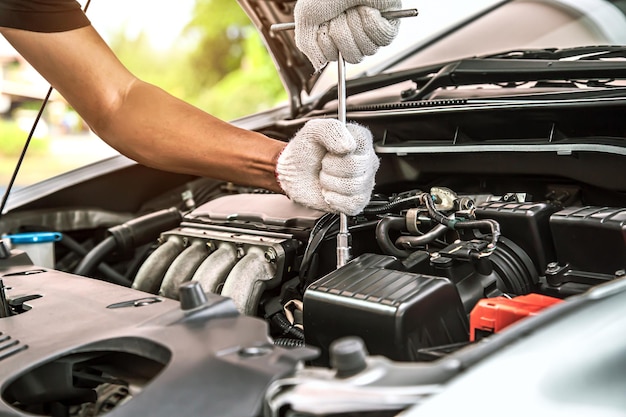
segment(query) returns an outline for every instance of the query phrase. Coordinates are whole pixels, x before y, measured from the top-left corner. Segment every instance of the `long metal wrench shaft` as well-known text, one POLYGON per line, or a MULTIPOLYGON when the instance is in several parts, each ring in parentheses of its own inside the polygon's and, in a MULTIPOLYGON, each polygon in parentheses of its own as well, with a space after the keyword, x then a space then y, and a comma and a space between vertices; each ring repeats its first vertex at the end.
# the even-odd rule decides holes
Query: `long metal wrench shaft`
MULTIPOLYGON (((350 260, 351 244, 351 238, 348 226, 348 218, 346 214, 340 212, 340 229, 337 238, 337 269, 343 266, 350 260)), ((338 120, 347 126, 346 105, 346 74, 345 61, 340 52, 337 60, 338 78, 338 120)), ((414 17, 418 15, 418 9, 406 9, 402 10, 381 12, 382 17, 389 19, 395 19, 409 17, 414 17)), ((290 30, 295 30, 295 23, 282 23, 271 25, 270 31, 275 32, 290 30)))
MULTIPOLYGON (((348 216, 344 213, 340 213, 340 228, 337 237, 337 268, 344 266, 350 259, 351 253, 351 238, 348 227, 348 216)), ((338 80, 338 120, 345 125, 347 125, 346 84, 346 71, 345 60, 340 52, 337 60, 338 80)))
MULTIPOLYGON (((418 9, 405 9, 403 10, 397 10, 381 12, 381 16, 389 20, 394 19, 410 17, 414 17, 418 15, 418 9)), ((272 32, 276 32, 290 30, 295 30, 295 23, 290 22, 288 23, 279 23, 271 25, 270 29, 272 32)))
MULTIPOLYGON (((337 268, 340 268, 349 262, 351 257, 351 237, 348 226, 348 218, 346 214, 340 212, 340 228, 337 237, 337 246, 336 250, 337 256, 337 268)), ((337 62, 338 82, 338 120, 342 123, 347 126, 346 81, 346 68, 345 61, 341 53, 339 53, 337 62)), ((381 13, 382 16, 388 19, 417 16, 418 11, 414 9, 393 12, 381 13)))

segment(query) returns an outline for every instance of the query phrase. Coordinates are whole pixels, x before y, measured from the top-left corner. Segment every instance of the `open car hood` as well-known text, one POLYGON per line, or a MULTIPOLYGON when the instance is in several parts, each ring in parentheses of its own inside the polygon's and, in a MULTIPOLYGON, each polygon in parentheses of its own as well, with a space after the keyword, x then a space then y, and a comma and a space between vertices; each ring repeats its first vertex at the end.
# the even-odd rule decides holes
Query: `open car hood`
POLYGON ((293 22, 293 10, 297 1, 273 1, 237 0, 240 5, 257 28, 265 43, 279 72, 283 85, 288 93, 292 111, 300 107, 302 103, 302 95, 310 93, 321 73, 316 73, 308 58, 296 47, 293 29, 273 33, 270 29, 273 24, 293 22))

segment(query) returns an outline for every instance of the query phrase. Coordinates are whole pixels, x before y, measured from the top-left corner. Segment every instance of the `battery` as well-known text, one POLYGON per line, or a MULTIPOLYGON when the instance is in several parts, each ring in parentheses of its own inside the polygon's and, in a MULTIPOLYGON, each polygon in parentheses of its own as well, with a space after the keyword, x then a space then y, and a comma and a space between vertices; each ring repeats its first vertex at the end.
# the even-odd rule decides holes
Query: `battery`
POLYGON ((472 310, 470 314, 470 340, 475 341, 494 333, 498 332, 512 324, 526 317, 535 315, 546 308, 562 301, 561 299, 533 293, 532 294, 524 295, 513 298, 499 297, 484 299, 480 300, 472 310))

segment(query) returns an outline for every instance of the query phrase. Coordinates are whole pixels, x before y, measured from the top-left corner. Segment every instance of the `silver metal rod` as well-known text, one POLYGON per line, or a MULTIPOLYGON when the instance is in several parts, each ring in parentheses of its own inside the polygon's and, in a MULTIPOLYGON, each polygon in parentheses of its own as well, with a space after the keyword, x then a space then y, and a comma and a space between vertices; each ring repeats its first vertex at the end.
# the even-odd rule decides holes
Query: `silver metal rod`
MULTIPOLYGON (((419 13, 417 9, 404 9, 406 10, 401 10, 381 12, 381 16, 387 19, 396 19, 410 17, 416 17, 419 13)), ((291 23, 279 23, 271 25, 270 30, 273 32, 277 32, 291 30, 295 30, 295 23, 289 22, 291 23)))
MULTIPOLYGON (((348 219, 346 214, 340 212, 340 228, 337 237, 337 269, 343 266, 350 260, 351 254, 351 238, 348 227, 348 219)), ((345 125, 347 125, 346 98, 346 64, 340 52, 337 60, 338 78, 338 120, 345 125)))
MULTIPOLYGON (((351 238, 348 226, 348 218, 346 214, 340 212, 340 228, 337 237, 337 268, 340 268, 349 262, 351 257, 351 238)), ((338 120, 345 125, 347 125, 346 102, 346 66, 343 57, 340 52, 337 60, 338 78, 338 120)), ((382 12, 381 15, 387 19, 395 19, 409 17, 413 17, 418 15, 418 9, 407 9, 403 10, 382 12)), ((273 25, 269 28, 272 32, 276 32, 295 29, 295 23, 282 23, 273 25)))

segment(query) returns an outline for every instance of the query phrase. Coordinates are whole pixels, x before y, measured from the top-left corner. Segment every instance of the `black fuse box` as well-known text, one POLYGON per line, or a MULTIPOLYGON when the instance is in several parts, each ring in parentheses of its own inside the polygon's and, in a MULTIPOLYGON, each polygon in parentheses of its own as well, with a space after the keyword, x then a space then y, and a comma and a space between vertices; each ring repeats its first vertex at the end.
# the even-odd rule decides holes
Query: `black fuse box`
POLYGON ((568 208, 552 215, 550 224, 557 252, 557 260, 560 265, 566 265, 575 270, 606 274, 612 276, 618 271, 626 268, 626 208, 593 207, 587 206, 568 208))
POLYGON ((304 326, 306 343, 321 348, 322 354, 319 363, 326 363, 328 359, 328 348, 331 342, 344 336, 359 336, 364 340, 370 354, 383 356, 400 361, 416 360, 419 349, 468 341, 468 320, 456 288, 448 279, 411 273, 400 270, 403 266, 394 257, 372 254, 364 254, 310 285, 304 294, 304 326))

